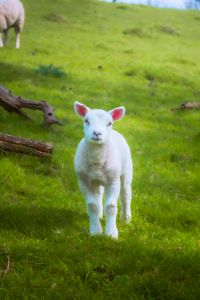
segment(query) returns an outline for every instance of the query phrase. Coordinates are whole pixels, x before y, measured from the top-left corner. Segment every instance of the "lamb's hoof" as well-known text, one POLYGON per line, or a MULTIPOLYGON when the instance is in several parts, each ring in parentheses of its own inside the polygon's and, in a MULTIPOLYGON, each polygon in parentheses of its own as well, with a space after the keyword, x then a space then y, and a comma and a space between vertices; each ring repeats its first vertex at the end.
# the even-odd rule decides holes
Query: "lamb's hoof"
POLYGON ((104 232, 103 231, 101 227, 94 227, 90 228, 90 236, 93 236, 100 235, 104 232))
POLYGON ((117 228, 113 228, 115 229, 107 230, 106 231, 106 235, 109 237, 114 238, 112 239, 117 239, 118 237, 118 232, 117 228))
POLYGON ((126 215, 122 212, 121 211, 120 217, 121 221, 126 222, 124 223, 129 224, 131 221, 131 215, 129 214, 126 215))

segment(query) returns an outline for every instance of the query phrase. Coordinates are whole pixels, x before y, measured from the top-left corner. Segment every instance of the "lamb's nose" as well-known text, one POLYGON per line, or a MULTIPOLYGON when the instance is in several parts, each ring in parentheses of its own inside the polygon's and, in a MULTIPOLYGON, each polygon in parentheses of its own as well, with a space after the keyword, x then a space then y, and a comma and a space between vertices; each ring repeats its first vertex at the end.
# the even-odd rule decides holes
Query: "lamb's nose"
POLYGON ((93 133, 96 137, 97 135, 97 139, 101 134, 101 132, 93 131, 93 133))

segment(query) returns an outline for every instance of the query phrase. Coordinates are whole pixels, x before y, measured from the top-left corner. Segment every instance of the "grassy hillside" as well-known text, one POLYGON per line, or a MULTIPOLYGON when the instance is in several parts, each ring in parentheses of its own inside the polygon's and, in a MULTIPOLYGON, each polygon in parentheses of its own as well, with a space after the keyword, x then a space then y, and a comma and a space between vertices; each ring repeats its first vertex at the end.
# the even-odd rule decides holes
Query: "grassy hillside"
POLYGON ((103 3, 92 0, 23 0, 26 10, 26 23, 21 38, 21 50, 14 49, 14 35, 12 31, 7 47, 0 50, 0 83, 24 98, 40 100, 45 99, 55 107, 55 115, 64 122, 62 127, 55 127, 49 130, 41 127, 42 114, 33 111, 33 122, 28 122, 0 108, 0 131, 33 139, 53 142, 54 152, 51 160, 46 161, 18 154, 0 153, 0 277, 0 299, 195 299, 200 299, 200 212, 199 208, 200 194, 199 178, 200 144, 199 111, 170 111, 184 101, 198 101, 200 97, 200 11, 182 11, 103 3), (73 158, 76 147, 82 136, 82 123, 73 113, 73 103, 76 99, 93 108, 99 107, 109 109, 122 104, 127 108, 127 117, 114 125, 126 138, 130 145, 134 161, 134 175, 132 212, 133 216, 132 224, 125 226, 118 221, 119 241, 114 241, 104 237, 88 238, 88 220, 83 199, 79 191, 73 168, 73 158), (10 261, 9 271, 5 274, 9 257, 10 261))

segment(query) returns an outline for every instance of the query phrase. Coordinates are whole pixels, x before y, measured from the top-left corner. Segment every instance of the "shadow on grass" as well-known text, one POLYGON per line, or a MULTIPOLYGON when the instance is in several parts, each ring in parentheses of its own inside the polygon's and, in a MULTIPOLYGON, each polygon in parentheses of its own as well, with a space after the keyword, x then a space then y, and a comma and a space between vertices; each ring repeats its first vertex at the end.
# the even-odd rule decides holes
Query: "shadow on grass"
MULTIPOLYGON (((26 83, 28 79, 28 84, 31 84, 35 86, 42 85, 47 87, 47 86, 51 85, 51 89, 53 85, 49 83, 49 80, 53 80, 54 85, 56 80, 56 87, 60 82, 62 85, 67 81, 71 81, 69 74, 65 74, 61 69, 59 66, 51 65, 45 65, 41 66, 41 65, 38 61, 38 66, 34 68, 28 68, 24 66, 21 65, 1 62, 0 63, 1 74, 0 79, 3 84, 7 84, 5 83, 10 82, 26 81, 26 83), (67 75, 65 76, 60 76, 62 75, 67 75)), ((11 92, 15 93, 15 90, 11 92)))
POLYGON ((49 236, 52 232, 57 230, 63 231, 66 227, 69 232, 75 229, 78 231, 79 226, 77 222, 84 217, 80 213, 65 209, 53 208, 46 208, 18 206, 0 206, 0 227, 4 230, 12 231, 14 232, 16 231, 24 235, 32 237, 45 238, 49 236))
POLYGON ((116 241, 109 239, 100 237, 91 239, 87 242, 88 247, 81 247, 83 241, 76 241, 76 248, 79 249, 79 262, 82 267, 77 270, 77 274, 83 284, 92 291, 100 294, 104 292, 104 297, 98 297, 109 299, 113 298, 120 299, 195 299, 199 292, 199 258, 200 254, 197 252, 192 252, 186 245, 182 245, 178 242, 174 245, 170 245, 165 244, 165 240, 160 240, 159 244, 155 245, 155 241, 151 241, 145 242, 140 240, 141 233, 135 236, 133 232, 129 232, 125 239, 116 241), (189 298, 192 291, 194 297, 189 298), (82 258, 87 257, 85 262, 82 258), (78 247, 77 243, 81 243, 78 247))
POLYGON ((28 68, 21 65, 14 64, 8 63, 0 62, 1 76, 1 81, 7 81, 8 77, 9 78, 9 82, 21 80, 27 80, 27 78, 30 78, 35 77, 35 73, 33 69, 28 68))

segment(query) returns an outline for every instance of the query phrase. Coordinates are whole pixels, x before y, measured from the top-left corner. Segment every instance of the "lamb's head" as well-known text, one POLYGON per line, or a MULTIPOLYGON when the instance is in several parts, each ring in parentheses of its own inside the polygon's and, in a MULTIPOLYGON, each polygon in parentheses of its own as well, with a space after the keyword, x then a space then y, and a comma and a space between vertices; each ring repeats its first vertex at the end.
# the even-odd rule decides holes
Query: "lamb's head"
POLYGON ((109 111, 107 111, 99 109, 91 109, 83 104, 75 101, 74 105, 74 109, 77 115, 81 116, 84 120, 84 129, 85 137, 88 142, 96 143, 97 144, 101 144, 105 143, 108 139, 110 135, 110 133, 112 129, 112 125, 114 121, 119 120, 124 116, 125 112, 125 108, 122 106, 109 111))

